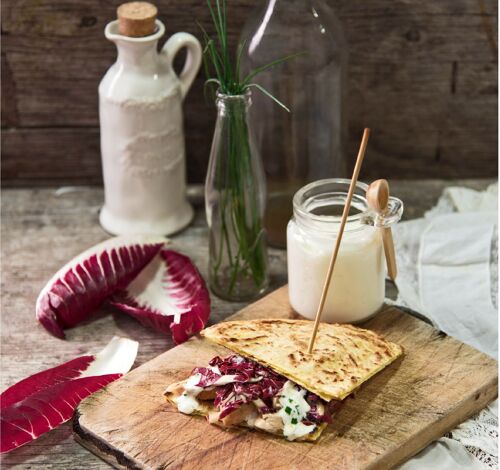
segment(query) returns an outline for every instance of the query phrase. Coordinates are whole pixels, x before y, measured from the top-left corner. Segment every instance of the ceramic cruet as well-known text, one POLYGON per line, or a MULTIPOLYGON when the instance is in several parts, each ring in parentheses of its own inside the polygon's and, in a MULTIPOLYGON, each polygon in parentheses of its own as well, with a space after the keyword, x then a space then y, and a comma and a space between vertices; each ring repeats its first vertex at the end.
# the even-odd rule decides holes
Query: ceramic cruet
POLYGON ((100 214, 100 222, 104 229, 114 234, 170 234, 186 226, 192 220, 193 210, 186 198, 185 166, 182 103, 200 67, 202 52, 200 44, 194 36, 183 32, 173 34, 158 53, 157 45, 165 30, 164 24, 156 19, 154 33, 144 37, 129 37, 119 33, 118 21, 110 22, 105 29, 105 37, 116 44, 118 52, 117 60, 109 69, 99 85, 99 106, 101 133, 101 147, 105 193, 105 202, 100 214), (187 48, 187 56, 182 72, 177 77, 172 65, 178 50, 187 48))

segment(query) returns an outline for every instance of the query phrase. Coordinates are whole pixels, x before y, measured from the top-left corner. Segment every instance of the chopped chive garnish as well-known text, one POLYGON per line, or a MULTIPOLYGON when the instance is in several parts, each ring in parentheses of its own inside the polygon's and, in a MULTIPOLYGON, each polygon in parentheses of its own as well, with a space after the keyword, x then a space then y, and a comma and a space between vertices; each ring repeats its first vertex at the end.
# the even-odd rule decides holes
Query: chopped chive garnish
POLYGON ((291 423, 294 425, 298 424, 298 420, 296 418, 292 418, 291 423))
POLYGON ((291 413, 292 409, 290 407, 286 407, 285 410, 285 411, 289 416, 291 413))

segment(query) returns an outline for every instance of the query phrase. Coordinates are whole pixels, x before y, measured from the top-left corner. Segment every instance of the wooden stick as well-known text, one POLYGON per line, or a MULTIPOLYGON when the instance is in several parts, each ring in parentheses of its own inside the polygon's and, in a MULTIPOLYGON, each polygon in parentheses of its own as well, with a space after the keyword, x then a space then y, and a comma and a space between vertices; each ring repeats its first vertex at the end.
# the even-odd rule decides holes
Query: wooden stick
POLYGON ((370 133, 370 129, 365 128, 359 150, 351 181, 341 220, 341 222, 334 249, 330 261, 317 312, 316 313, 315 321, 308 348, 308 354, 312 353, 313 348, 321 317, 333 272, 345 226, 351 205, 353 195, 365 154, 370 133))

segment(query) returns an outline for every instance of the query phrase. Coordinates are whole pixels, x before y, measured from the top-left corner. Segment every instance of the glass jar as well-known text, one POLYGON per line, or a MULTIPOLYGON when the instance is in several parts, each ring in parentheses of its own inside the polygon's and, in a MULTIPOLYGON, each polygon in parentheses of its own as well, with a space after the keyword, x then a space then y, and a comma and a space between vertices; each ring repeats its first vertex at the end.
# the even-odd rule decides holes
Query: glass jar
POLYGON ((251 105, 251 94, 249 90, 245 95, 226 95, 219 92, 216 99, 217 109, 217 116, 205 186, 205 198, 206 214, 209 231, 209 285, 216 295, 227 300, 236 301, 251 300, 263 294, 268 286, 268 270, 266 234, 263 225, 266 195, 265 190, 265 178, 260 157, 253 142, 251 129, 248 123, 248 111, 251 105))
MULTIPOLYGON (((403 201, 390 196, 387 212, 383 215, 373 212, 368 206, 366 195, 367 185, 358 181, 353 197, 350 211, 346 224, 321 320, 325 322, 354 323, 362 321, 376 313, 384 303, 386 267, 381 230, 394 224, 400 220, 403 210, 403 201)), ((296 312, 305 318, 314 319, 318 307, 330 260, 340 225, 340 222, 350 183, 350 179, 325 179, 308 184, 298 191, 293 198, 293 206, 294 214, 287 227, 287 243, 289 296, 291 305, 296 312)))
POLYGON ((342 27, 330 2, 326 0, 261 0, 247 19, 240 37, 240 44, 244 46, 241 61, 242 76, 246 76, 251 71, 275 60, 293 54, 300 55, 258 74, 251 81, 263 87, 291 109, 288 113, 262 93, 255 93, 253 106, 250 115, 258 149, 263 159, 267 179, 268 195, 265 223, 271 245, 282 248, 286 247, 286 226, 292 214, 292 198, 295 192, 306 184, 321 178, 346 177, 345 145, 347 127, 346 123, 347 61, 348 51, 342 27))

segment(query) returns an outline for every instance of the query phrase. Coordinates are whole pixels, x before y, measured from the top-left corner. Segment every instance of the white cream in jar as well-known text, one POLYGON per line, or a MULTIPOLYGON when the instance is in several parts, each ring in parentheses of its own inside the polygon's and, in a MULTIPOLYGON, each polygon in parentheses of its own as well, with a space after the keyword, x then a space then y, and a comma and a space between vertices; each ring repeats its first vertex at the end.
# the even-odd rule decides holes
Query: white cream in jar
MULTIPOLYGON (((358 183, 352 200, 351 211, 346 224, 322 316, 322 321, 332 323, 336 322, 345 323, 359 322, 375 314, 384 303, 386 266, 381 235, 379 227, 386 227, 400 219, 402 211, 402 202, 395 198, 391 198, 387 215, 379 216, 369 210, 365 197, 367 185, 363 183, 358 183)), ((293 198, 294 214, 287 227, 287 245, 289 296, 291 305, 295 311, 305 318, 314 319, 318 307, 330 260, 340 225, 341 215, 346 198, 350 180, 340 179, 330 179, 313 182, 299 190, 293 198)))

